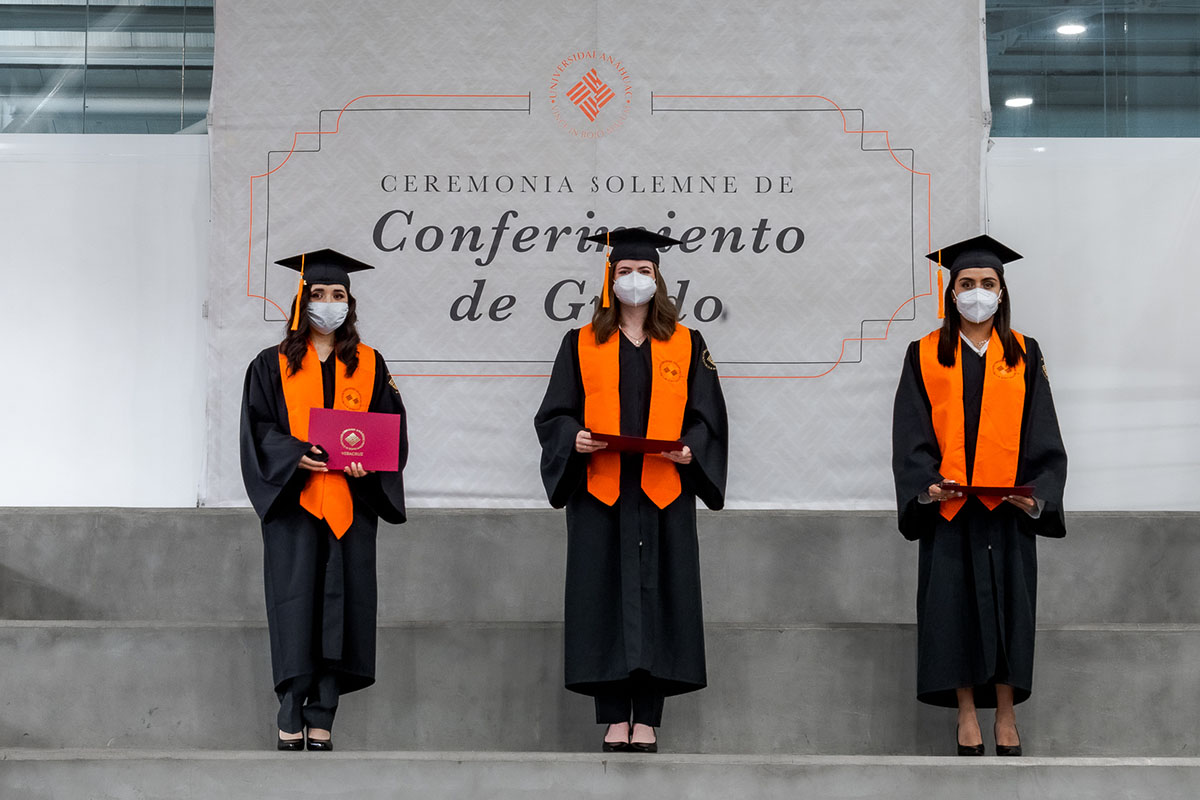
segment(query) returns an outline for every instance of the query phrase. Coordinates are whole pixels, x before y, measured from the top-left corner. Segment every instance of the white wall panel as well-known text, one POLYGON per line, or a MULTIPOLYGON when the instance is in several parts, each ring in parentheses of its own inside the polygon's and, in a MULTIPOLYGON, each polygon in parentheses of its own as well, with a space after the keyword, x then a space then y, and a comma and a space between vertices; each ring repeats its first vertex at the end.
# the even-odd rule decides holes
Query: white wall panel
POLYGON ((1014 326, 1042 342, 1070 461, 1066 501, 1067 509, 1200 509, 1200 350, 1197 346, 1196 323, 1200 310, 1200 139, 997 139, 987 159, 990 232, 1026 256, 1006 270, 1013 297, 1014 326))
POLYGON ((0 236, 4 297, 0 312, 8 347, 0 400, 4 457, 0 465, 0 506, 195 506, 202 472, 205 392, 202 305, 206 290, 209 200, 207 136, 0 135, 0 236))

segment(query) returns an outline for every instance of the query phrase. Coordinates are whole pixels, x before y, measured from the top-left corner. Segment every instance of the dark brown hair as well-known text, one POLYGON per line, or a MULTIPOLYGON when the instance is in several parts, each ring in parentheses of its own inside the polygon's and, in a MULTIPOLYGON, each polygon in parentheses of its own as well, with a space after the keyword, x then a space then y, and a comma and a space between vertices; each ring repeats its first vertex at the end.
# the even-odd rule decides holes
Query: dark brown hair
MULTIPOLYGON (((300 370, 304 356, 307 351, 311 327, 308 315, 308 307, 310 303, 310 289, 300 292, 299 315, 299 322, 295 330, 292 330, 292 318, 297 312, 297 306, 294 297, 291 306, 284 339, 279 346, 279 352, 286 356, 288 363, 288 374, 293 375, 300 370)), ((337 358, 345 364, 347 376, 353 375, 358 365, 358 346, 360 339, 356 329, 356 300, 347 288, 348 313, 342 324, 334 333, 334 348, 337 358)))
MULTIPOLYGON (((938 362, 944 366, 951 367, 955 365, 956 348, 960 340, 961 318, 953 297, 955 279, 952 278, 945 291, 944 302, 945 315, 940 332, 938 346, 938 362)), ((1001 293, 999 306, 992 320, 994 329, 1003 347, 1005 361, 1010 368, 1016 367, 1024 356, 1024 351, 1012 332, 1010 325, 1011 308, 1010 297, 1003 275, 997 272, 1001 293)))
MULTIPOLYGON (((654 274, 657 286, 654 296, 651 301, 644 328, 646 332, 651 338, 663 341, 669 340, 675 331, 678 318, 678 310, 668 294, 667 289, 657 265, 654 265, 654 274)), ((607 341, 618 328, 620 302, 613 289, 616 271, 615 264, 609 271, 609 287, 610 305, 606 309, 597 301, 592 321, 593 329, 597 343, 601 344, 607 341)))

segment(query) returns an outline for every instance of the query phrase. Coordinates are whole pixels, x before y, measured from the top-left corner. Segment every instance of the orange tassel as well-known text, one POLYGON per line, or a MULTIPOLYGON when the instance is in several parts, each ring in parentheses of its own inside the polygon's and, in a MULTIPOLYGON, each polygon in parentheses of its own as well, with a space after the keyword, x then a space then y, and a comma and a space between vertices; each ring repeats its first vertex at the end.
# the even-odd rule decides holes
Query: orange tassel
POLYGON ((291 331, 297 331, 300 308, 301 295, 304 285, 304 276, 305 254, 301 254, 301 262, 300 277, 296 296, 295 305, 291 327, 291 331))
POLYGON ((937 287, 938 308, 937 319, 944 319, 945 315, 944 304, 944 290, 941 259, 941 250, 938 250, 938 257, 937 287))
POLYGON ((602 293, 602 307, 607 309, 610 305, 609 288, 609 281, 611 264, 609 259, 611 254, 610 233, 606 230, 606 261, 604 279, 602 293))

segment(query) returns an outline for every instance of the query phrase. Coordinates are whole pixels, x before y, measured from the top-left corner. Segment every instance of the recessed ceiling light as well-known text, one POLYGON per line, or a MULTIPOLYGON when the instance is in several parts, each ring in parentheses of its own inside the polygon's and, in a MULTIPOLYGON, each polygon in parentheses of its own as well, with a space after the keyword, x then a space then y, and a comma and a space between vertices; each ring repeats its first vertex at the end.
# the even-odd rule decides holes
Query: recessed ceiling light
POLYGON ((1033 99, 1029 97, 1013 97, 1005 100, 1005 106, 1015 108, 1031 106, 1033 103, 1033 99))
POLYGON ((1086 27, 1079 24, 1065 24, 1057 28, 1057 33, 1064 35, 1077 35, 1086 31, 1086 27))

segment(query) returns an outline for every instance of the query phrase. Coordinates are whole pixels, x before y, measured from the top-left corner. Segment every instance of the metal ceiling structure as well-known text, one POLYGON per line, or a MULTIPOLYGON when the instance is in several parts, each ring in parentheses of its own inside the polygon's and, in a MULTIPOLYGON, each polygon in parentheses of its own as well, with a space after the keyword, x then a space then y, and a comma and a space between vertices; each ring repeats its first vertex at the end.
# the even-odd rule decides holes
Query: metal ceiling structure
MULTIPOLYGON (((1055 3, 1020 0, 986 0, 987 47, 993 136, 1200 136, 1200 0, 1077 0, 1055 3), (1059 33, 1066 23, 1083 27, 1079 33, 1059 33), (1005 103, 1021 97, 1029 104, 1014 108, 1005 103)), ((203 133, 210 94, 214 45, 213 0, 111 0, 105 3, 0 0, 0 133, 203 133)))
POLYGON ((211 86, 214 37, 212 0, 114 0, 102 4, 79 0, 72 2, 0 2, 0 133, 204 133, 211 86))
POLYGON ((1058 3, 1023 0, 987 0, 986 28, 990 96, 993 116, 992 136, 1159 137, 1200 137, 1200 3, 1195 0, 1076 0, 1058 3), (1021 98, 1032 102, 1022 107, 1008 107, 1005 102, 1021 98))

